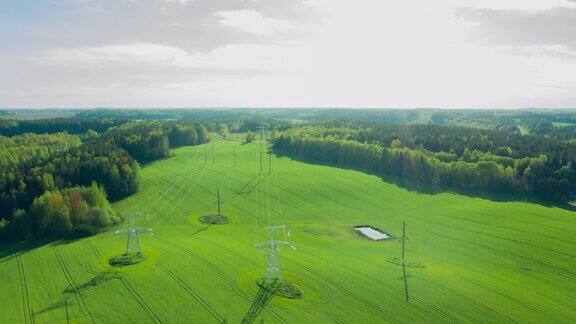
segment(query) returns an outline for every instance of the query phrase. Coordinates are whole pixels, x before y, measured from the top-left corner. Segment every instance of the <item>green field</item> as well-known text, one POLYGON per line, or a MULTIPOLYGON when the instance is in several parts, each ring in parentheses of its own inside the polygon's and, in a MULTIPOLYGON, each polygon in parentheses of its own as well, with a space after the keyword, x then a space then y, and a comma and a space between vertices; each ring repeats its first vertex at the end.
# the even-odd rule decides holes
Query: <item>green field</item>
POLYGON ((142 168, 143 185, 140 192, 114 205, 121 213, 145 211, 140 224, 153 229, 153 235, 143 235, 141 241, 146 260, 142 263, 122 268, 111 268, 107 259, 122 252, 125 242, 111 231, 86 239, 56 242, 29 250, 23 245, 2 247, 0 262, 0 323, 50 323, 87 322, 239 323, 243 320, 269 323, 373 322, 576 322, 576 242, 576 215, 566 210, 519 202, 497 202, 451 194, 428 195, 408 191, 361 172, 302 163, 285 158, 272 158, 272 175, 258 177, 260 145, 221 140, 215 143, 215 159, 204 166, 204 146, 175 149, 173 157, 142 168), (266 241, 265 225, 287 224, 293 229, 289 240, 297 249, 282 248, 280 261, 285 279, 300 286, 304 293, 303 299, 288 299, 275 296, 266 301, 255 282, 265 271, 266 255, 255 248, 255 244, 266 241), (223 193, 223 213, 231 219, 229 224, 208 226, 199 222, 198 216, 213 214, 216 189, 223 193), (370 241, 355 234, 351 228, 359 224, 375 226, 391 234, 393 239, 386 241, 370 241), (388 261, 400 256, 401 223, 405 220, 407 225, 406 256, 409 263, 423 266, 406 268, 407 280, 403 280, 402 267, 388 261), (237 153, 237 163, 234 167, 234 147, 237 153), (405 282, 408 289, 408 302, 405 295, 405 282))

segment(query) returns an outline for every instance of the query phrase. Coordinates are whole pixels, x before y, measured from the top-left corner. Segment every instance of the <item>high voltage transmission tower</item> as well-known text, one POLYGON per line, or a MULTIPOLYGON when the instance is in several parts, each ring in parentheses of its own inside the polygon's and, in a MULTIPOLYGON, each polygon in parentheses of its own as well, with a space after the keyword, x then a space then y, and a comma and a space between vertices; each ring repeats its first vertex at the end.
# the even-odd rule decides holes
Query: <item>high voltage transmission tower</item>
POLYGON ((287 240, 276 240, 276 232, 282 232, 286 239, 290 236, 290 231, 288 227, 284 225, 278 226, 270 226, 265 228, 268 233, 268 240, 266 243, 258 244, 255 246, 260 249, 267 249, 267 268, 265 280, 266 283, 271 283, 275 282, 278 283, 282 282, 281 272, 280 265, 278 259, 278 255, 280 246, 288 246, 295 250, 296 248, 290 244, 287 240))
POLYGON ((144 228, 137 226, 137 222, 142 213, 138 212, 132 212, 127 215, 128 218, 130 218, 130 224, 128 228, 123 230, 116 231, 115 233, 117 236, 121 236, 126 235, 127 239, 125 255, 129 255, 134 254, 141 256, 142 254, 139 239, 139 234, 152 234, 152 228, 144 228))

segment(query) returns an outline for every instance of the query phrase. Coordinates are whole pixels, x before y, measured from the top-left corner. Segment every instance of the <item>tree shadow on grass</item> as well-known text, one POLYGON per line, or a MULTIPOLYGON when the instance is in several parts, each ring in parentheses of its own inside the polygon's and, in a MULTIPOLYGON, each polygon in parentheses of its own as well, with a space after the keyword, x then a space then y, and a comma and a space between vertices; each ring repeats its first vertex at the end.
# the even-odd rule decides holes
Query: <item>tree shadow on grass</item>
POLYGON ((0 263, 8 261, 12 259, 18 255, 41 247, 47 245, 53 241, 47 240, 39 240, 37 241, 27 241, 15 243, 8 243, 0 245, 0 263))
MULTIPOLYGON (((0 263, 7 261, 20 254, 40 248, 49 245, 58 246, 67 245, 86 238, 94 237, 97 235, 84 235, 71 233, 63 237, 53 237, 24 241, 13 241, 7 240, 0 241, 0 263)), ((97 234, 108 232, 110 230, 108 229, 97 234)))
POLYGON ((90 236, 77 236, 72 235, 62 238, 48 238, 28 241, 14 242, 1 242, 4 244, 0 244, 0 263, 6 262, 15 257, 19 254, 22 254, 48 245, 52 245, 56 246, 65 245, 75 242, 81 239, 89 237, 90 236))
POLYGON ((576 211, 576 207, 568 203, 554 202, 527 196, 522 194, 502 193, 493 193, 484 191, 461 188, 444 188, 438 185, 429 184, 410 180, 398 176, 384 175, 377 172, 357 167, 344 166, 332 163, 327 163, 316 161, 311 159, 294 156, 277 150, 273 152, 279 157, 287 157, 294 161, 298 161, 314 165, 333 167, 348 170, 358 171, 370 175, 378 176, 383 182, 395 185, 400 188, 404 189, 411 192, 428 195, 435 195, 445 193, 451 193, 473 198, 480 198, 496 202, 520 202, 537 204, 548 207, 554 207, 570 211, 576 211))
POLYGON ((280 286, 275 280, 274 282, 266 284, 264 283, 258 285, 259 289, 257 294, 255 298, 252 303, 250 308, 241 321, 242 324, 248 324, 253 323, 272 298, 276 293, 280 286))

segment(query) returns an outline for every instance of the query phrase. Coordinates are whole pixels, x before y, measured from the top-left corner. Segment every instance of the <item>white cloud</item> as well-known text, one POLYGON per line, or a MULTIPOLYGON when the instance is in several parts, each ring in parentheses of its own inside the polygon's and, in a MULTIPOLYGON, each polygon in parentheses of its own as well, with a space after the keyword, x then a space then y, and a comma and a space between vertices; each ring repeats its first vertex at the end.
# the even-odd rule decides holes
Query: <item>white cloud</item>
POLYGON ((120 67, 140 67, 144 69, 148 67, 173 67, 224 70, 277 70, 281 68, 279 59, 290 51, 289 46, 280 47, 248 44, 228 45, 207 53, 197 51, 189 52, 181 48, 156 44, 142 43, 123 45, 110 45, 79 48, 60 48, 50 50, 25 58, 28 62, 46 66, 83 68, 88 69, 102 69, 120 67))
POLYGON ((94 43, 60 45, 16 55, 0 55, 0 95, 3 105, 88 106, 247 106, 444 107, 526 107, 542 105, 565 107, 576 99, 575 90, 576 60, 571 59, 571 52, 563 45, 526 46, 522 48, 509 45, 497 46, 468 43, 467 34, 478 22, 460 20, 455 13, 457 7, 488 8, 503 10, 548 10, 560 6, 575 7, 576 3, 563 0, 444 0, 433 2, 426 0, 385 1, 379 0, 309 0, 305 2, 319 13, 316 25, 304 24, 276 13, 268 1, 237 1, 226 7, 226 1, 139 0, 144 4, 154 3, 154 9, 166 9, 161 21, 146 20, 153 28, 143 29, 138 38, 129 38, 134 32, 124 33, 122 38, 106 37, 94 43), (190 18, 195 7, 206 11, 195 20, 190 18), (294 31, 307 30, 306 37, 294 37, 294 31))
POLYGON ((251 33, 265 35, 269 36, 280 33, 285 33, 289 31, 289 29, 293 27, 291 23, 285 20, 269 18, 264 17, 261 13, 253 10, 237 10, 233 11, 221 11, 216 13, 215 16, 218 17, 220 23, 226 26, 239 29, 251 33))
POLYGON ((88 67, 93 67, 104 66, 108 64, 137 64, 170 65, 180 57, 185 57, 189 54, 184 50, 179 48, 154 44, 141 43, 139 44, 98 46, 79 48, 61 48, 49 50, 41 56, 36 56, 32 59, 39 63, 43 63, 57 65, 64 65, 68 66, 72 65, 88 67))

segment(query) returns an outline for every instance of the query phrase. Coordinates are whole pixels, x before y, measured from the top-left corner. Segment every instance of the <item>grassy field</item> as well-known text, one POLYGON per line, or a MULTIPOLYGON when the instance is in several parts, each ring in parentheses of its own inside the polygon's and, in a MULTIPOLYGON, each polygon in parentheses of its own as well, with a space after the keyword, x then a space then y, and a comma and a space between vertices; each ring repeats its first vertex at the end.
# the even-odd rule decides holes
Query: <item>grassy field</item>
POLYGON ((175 157, 144 166, 142 191, 114 205, 120 212, 143 211, 141 226, 153 228, 153 235, 142 235, 141 242, 146 258, 143 263, 121 268, 111 268, 107 259, 124 251, 125 239, 116 237, 113 230, 87 239, 54 242, 30 250, 24 245, 3 247, 0 251, 0 323, 33 323, 98 322, 164 323, 269 322, 310 323, 333 322, 347 323, 392 322, 576 322, 576 242, 576 215, 565 210, 518 202, 496 202, 450 194, 427 195, 407 191, 360 172, 307 164, 284 158, 272 158, 272 175, 258 177, 260 145, 245 145, 232 141, 218 141, 215 145, 215 159, 204 166, 204 146, 175 149, 175 157), (266 239, 265 225, 288 224, 292 229, 290 240, 297 250, 282 248, 280 261, 285 279, 300 286, 305 294, 301 300, 267 296, 254 282, 265 273, 266 255, 254 247, 266 239), (214 213, 217 188, 224 199, 223 212, 230 220, 229 224, 208 226, 199 222, 198 217, 214 213), (370 241, 355 234, 351 228, 358 224, 374 226, 391 234, 393 239, 386 241, 370 241), (407 223, 406 258, 410 266, 406 268, 407 281, 403 280, 402 267, 389 261, 400 256, 401 221, 407 223), (237 153, 237 163, 234 167, 234 149, 237 153))

